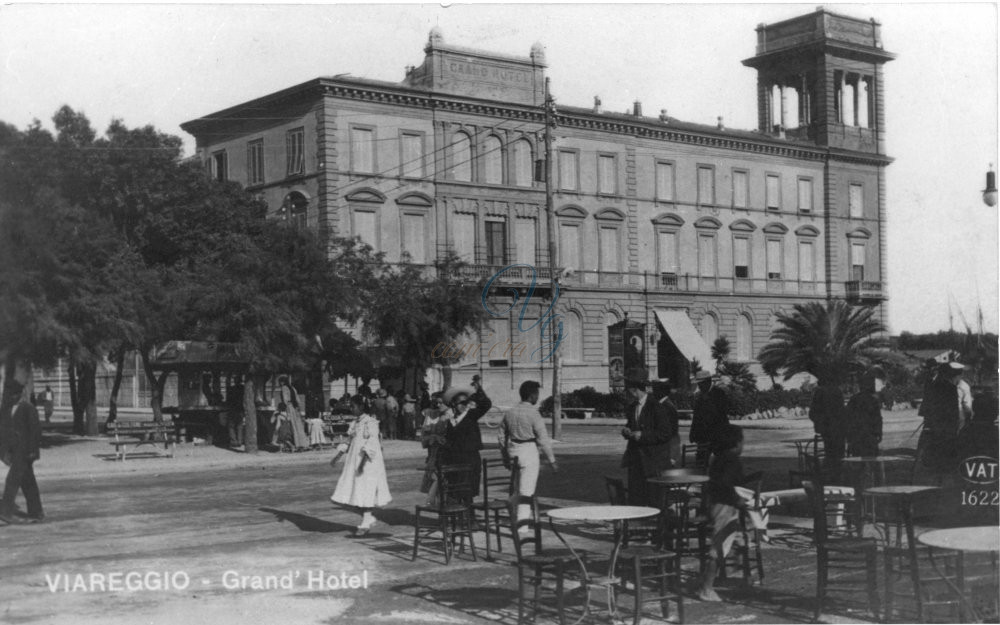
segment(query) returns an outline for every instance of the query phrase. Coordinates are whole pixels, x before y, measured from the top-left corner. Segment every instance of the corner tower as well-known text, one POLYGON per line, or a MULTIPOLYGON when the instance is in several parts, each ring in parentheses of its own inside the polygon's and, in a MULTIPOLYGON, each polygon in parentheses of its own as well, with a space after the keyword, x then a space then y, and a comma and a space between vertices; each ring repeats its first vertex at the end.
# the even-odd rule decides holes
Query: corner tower
POLYGON ((896 56, 883 50, 879 22, 835 14, 820 7, 813 13, 769 25, 760 24, 757 28, 756 56, 743 61, 744 65, 755 68, 758 74, 758 123, 760 131, 769 134, 811 140, 822 146, 884 155, 884 90, 882 66, 896 56))

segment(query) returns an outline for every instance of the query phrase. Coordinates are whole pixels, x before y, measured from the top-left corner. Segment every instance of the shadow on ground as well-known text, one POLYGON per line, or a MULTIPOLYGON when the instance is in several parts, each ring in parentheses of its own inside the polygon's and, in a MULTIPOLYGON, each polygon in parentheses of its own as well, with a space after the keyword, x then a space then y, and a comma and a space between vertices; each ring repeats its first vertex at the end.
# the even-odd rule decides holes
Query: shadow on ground
POLYGON ((270 508, 259 508, 260 511, 273 514, 279 522, 289 522, 293 524, 300 530, 306 532, 331 533, 348 531, 353 532, 356 527, 348 525, 325 520, 303 514, 270 508))

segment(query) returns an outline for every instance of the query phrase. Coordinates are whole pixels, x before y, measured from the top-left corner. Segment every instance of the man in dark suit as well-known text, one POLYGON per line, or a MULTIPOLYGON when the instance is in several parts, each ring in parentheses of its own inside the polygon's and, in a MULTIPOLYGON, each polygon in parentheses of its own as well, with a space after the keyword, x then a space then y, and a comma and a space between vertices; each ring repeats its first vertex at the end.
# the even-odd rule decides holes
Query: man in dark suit
POLYGON ((628 471, 629 504, 634 505, 649 505, 647 493, 647 479, 659 475, 662 471, 671 468, 670 455, 670 440, 674 435, 671 416, 667 405, 656 401, 650 394, 652 387, 645 369, 629 371, 625 377, 626 393, 631 400, 627 425, 620 433, 628 441, 621 465, 628 471))
MULTIPOLYGON (((41 428, 37 408, 24 396, 13 409, 11 418, 5 432, 5 438, 9 436, 10 440, 5 442, 2 451, 4 463, 10 466, 6 479, 0 510, 0 519, 7 523, 15 523, 15 499, 19 490, 23 492, 26 501, 28 522, 41 522, 44 517, 39 491, 32 465, 40 456, 41 428)), ((21 393, 23 388, 19 382, 13 382, 10 387, 13 392, 21 393)))
POLYGON ((472 482, 473 487, 472 498, 478 493, 481 473, 481 460, 480 451, 483 447, 478 421, 490 410, 492 403, 483 390, 478 376, 474 376, 472 386, 454 386, 444 391, 443 400, 451 407, 453 412, 445 433, 445 444, 441 451, 440 462, 444 465, 470 465, 472 469, 472 482))

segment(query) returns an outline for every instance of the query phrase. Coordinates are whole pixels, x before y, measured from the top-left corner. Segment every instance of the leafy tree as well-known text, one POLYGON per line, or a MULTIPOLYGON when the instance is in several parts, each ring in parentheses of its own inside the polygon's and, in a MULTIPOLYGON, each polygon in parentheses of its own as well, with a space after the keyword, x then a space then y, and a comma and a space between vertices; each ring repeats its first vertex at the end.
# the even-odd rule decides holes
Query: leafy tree
POLYGON ((715 340, 710 348, 712 358, 716 360, 716 365, 721 365, 723 361, 727 360, 731 354, 731 345, 728 339, 725 335, 720 335, 715 340))
POLYGON ((875 316, 874 309, 866 307, 853 307, 842 300, 832 300, 823 304, 816 302, 795 305, 791 312, 777 314, 777 328, 772 332, 771 340, 761 351, 758 358, 761 363, 783 372, 786 380, 798 373, 808 373, 821 380, 836 384, 844 382, 850 374, 862 372, 875 361, 880 360, 887 342, 883 335, 885 328, 875 316))
POLYGON ((482 286, 467 284, 459 279, 459 272, 465 264, 452 254, 435 262, 433 274, 429 274, 426 267, 407 263, 395 266, 385 266, 378 277, 379 288, 370 293, 363 322, 366 334, 382 345, 393 345, 404 367, 414 369, 419 380, 427 368, 435 364, 442 364, 445 387, 450 384, 451 366, 461 357, 442 348, 448 344, 457 341, 471 330, 479 327, 490 317, 481 301, 482 286))

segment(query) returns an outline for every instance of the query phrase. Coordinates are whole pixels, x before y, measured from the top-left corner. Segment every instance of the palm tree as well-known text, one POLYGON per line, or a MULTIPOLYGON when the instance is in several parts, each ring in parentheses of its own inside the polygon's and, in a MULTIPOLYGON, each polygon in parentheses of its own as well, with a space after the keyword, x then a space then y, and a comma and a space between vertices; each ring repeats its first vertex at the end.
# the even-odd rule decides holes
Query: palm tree
POLYGON ((842 383, 851 373, 859 373, 881 358, 879 350, 888 347, 884 325, 874 316, 874 309, 866 307, 853 307, 842 300, 833 300, 824 304, 816 302, 795 305, 792 312, 777 314, 777 328, 772 332, 771 340, 761 351, 758 358, 763 366, 783 370, 785 381, 798 373, 808 373, 825 382, 842 383))
POLYGON ((731 353, 731 345, 728 339, 725 335, 721 335, 716 338, 711 347, 711 357, 716 360, 717 367, 720 365, 727 360, 731 353))

